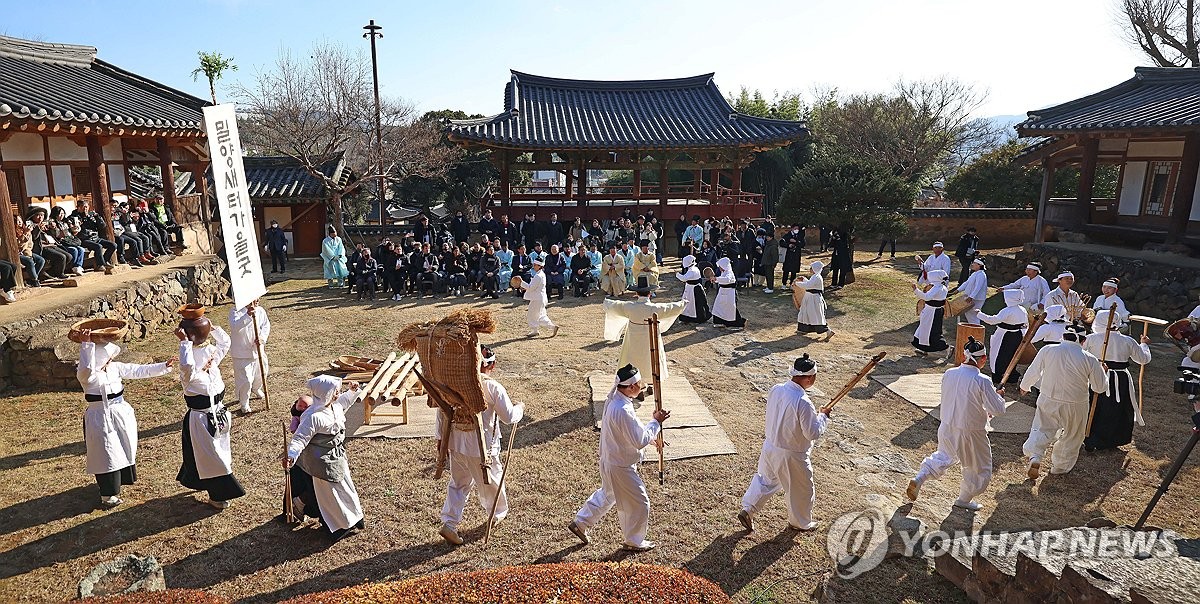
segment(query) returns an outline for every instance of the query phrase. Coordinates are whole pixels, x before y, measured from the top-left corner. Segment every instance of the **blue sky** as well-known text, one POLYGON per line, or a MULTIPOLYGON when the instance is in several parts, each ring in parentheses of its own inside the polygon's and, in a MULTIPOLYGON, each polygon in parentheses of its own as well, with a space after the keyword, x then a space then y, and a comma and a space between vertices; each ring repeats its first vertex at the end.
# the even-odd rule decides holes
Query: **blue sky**
POLYGON ((10 3, 0 33, 18 37, 97 46, 101 59, 201 97, 207 97, 207 84, 191 80, 198 49, 233 55, 240 69, 231 78, 248 79, 270 65, 283 47, 302 52, 321 39, 367 50, 361 27, 371 19, 384 26, 385 37, 379 42, 381 87, 385 95, 405 98, 424 110, 451 108, 490 115, 499 112, 509 68, 541 75, 591 79, 648 79, 716 72, 716 82, 727 94, 741 87, 809 93, 816 87, 836 87, 845 91, 884 90, 899 77, 913 79, 949 75, 988 89, 989 99, 980 116, 1018 114, 1100 90, 1131 77, 1134 66, 1147 63, 1122 40, 1112 0, 841 0, 741 1, 732 0, 565 2, 510 0, 503 2, 329 2, 261 0, 209 0, 197 2, 51 1, 10 3))

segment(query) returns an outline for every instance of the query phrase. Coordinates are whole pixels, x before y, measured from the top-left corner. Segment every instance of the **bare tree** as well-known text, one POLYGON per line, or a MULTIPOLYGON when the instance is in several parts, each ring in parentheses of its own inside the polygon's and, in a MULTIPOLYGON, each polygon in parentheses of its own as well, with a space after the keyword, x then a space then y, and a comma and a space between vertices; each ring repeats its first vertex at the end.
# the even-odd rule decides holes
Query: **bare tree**
POLYGON ((1120 0, 1126 37, 1160 67, 1200 67, 1200 42, 1197 38, 1197 31, 1200 27, 1195 0, 1120 0))
MULTIPOLYGON (((283 154, 297 159, 312 176, 322 181, 330 192, 334 227, 344 233, 342 199, 350 195, 377 187, 381 176, 392 182, 411 176, 438 178, 461 151, 441 144, 440 125, 419 119, 412 105, 398 100, 385 98, 381 100, 382 146, 376 146, 374 132, 375 116, 370 63, 361 53, 353 53, 338 45, 323 43, 314 47, 306 62, 286 50, 281 52, 272 70, 260 73, 252 86, 239 86, 235 92, 243 112, 243 143, 250 152, 283 154), (357 178, 345 183, 321 172, 320 167, 331 155, 344 150, 347 164, 357 178)), ((384 192, 377 191, 383 213, 387 211, 384 192)))

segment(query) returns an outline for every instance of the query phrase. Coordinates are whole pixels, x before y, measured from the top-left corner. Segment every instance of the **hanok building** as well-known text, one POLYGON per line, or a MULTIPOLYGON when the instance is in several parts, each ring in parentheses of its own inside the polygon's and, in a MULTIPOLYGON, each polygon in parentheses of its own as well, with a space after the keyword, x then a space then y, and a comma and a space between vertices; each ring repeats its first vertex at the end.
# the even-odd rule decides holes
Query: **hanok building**
MULTIPOLYGON (((87 199, 96 210, 109 217, 111 202, 129 193, 129 169, 140 164, 158 166, 163 182, 174 183, 176 167, 202 175, 208 164, 202 121, 202 108, 208 102, 96 59, 96 47, 46 43, 0 36, 0 175, 0 206, 8 210, 0 214, 0 235, 3 239, 3 257, 19 265, 14 215, 25 216, 31 206, 49 207, 61 205, 72 211, 77 200, 87 199)), ((205 213, 199 205, 202 195, 178 199, 174 185, 161 188, 180 225, 203 221, 205 213)), ((191 243, 208 250, 208 242, 195 240, 202 227, 191 232, 191 243)))
POLYGON ((543 209, 556 211, 563 220, 613 217, 630 205, 655 204, 659 218, 672 218, 679 213, 739 217, 761 217, 763 195, 742 190, 742 171, 758 152, 787 145, 808 136, 804 123, 755 117, 736 112, 717 89, 711 74, 675 79, 626 81, 575 80, 545 77, 513 71, 504 92, 504 112, 489 118, 451 121, 447 127, 448 138, 468 150, 487 149, 501 176, 500 189, 484 202, 504 213, 523 213, 543 209), (541 182, 538 187, 512 186, 510 175, 512 171, 555 171, 565 175, 565 187, 541 182), (588 170, 632 170, 633 185, 597 185, 589 180, 588 170), (668 182, 668 170, 690 170, 691 182, 668 182), (656 182, 643 183, 644 171, 658 172, 656 182))
POLYGON ((1043 137, 1023 153, 1020 160, 1028 165, 1040 164, 1045 171, 1038 213, 1037 241, 1042 241, 1043 225, 1082 233, 1092 239, 1138 245, 1154 242, 1200 246, 1200 191, 1196 188, 1200 162, 1200 68, 1142 68, 1136 68, 1134 78, 1103 91, 1050 108, 1029 112, 1028 119, 1015 127, 1023 137, 1043 137), (1079 187, 1075 199, 1051 199, 1051 192, 1055 169, 1065 166, 1080 167, 1079 187), (1094 196, 1096 168, 1103 163, 1120 166, 1115 198, 1098 198, 1094 196))
MULTIPOLYGON (((331 195, 323 180, 311 175, 297 159, 287 156, 244 156, 247 186, 252 203, 257 230, 261 241, 264 228, 274 219, 279 223, 289 241, 289 253, 302 257, 314 257, 319 255, 328 219, 328 205, 331 195)), ((319 162, 318 170, 328 178, 345 185, 352 179, 352 172, 347 166, 343 152, 339 152, 319 162)))

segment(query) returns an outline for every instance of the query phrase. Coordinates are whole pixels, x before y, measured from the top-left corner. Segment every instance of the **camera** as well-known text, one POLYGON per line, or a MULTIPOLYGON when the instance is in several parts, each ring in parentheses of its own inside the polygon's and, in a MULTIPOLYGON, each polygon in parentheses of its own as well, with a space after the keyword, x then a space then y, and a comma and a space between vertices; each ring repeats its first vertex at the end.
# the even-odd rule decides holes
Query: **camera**
POLYGON ((1175 380, 1173 386, 1174 392, 1178 394, 1184 394, 1193 396, 1200 395, 1200 372, 1192 370, 1184 370, 1183 375, 1175 380))

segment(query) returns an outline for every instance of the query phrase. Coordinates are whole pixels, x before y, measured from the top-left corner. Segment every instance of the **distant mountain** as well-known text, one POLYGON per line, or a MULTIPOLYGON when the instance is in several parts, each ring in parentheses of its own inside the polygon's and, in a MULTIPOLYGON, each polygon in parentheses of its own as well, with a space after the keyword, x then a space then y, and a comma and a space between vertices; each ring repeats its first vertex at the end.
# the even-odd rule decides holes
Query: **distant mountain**
POLYGON ((996 127, 1002 130, 1010 138, 1016 137, 1016 133, 1013 129, 1013 126, 1025 120, 1027 115, 1000 115, 983 118, 996 127))

